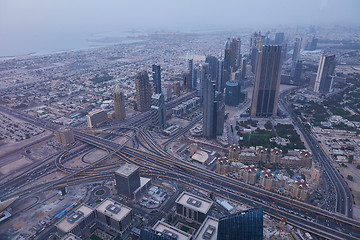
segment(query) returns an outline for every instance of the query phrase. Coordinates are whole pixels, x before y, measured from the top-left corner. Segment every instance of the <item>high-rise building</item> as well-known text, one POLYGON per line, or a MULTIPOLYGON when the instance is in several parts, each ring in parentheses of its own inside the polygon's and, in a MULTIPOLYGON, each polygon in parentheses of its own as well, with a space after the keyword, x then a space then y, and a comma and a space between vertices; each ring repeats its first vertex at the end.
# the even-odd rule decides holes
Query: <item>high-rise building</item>
POLYGON ((295 42, 293 52, 292 60, 295 64, 300 58, 300 51, 302 43, 302 38, 299 36, 297 36, 295 42))
POLYGON ((304 63, 300 60, 296 62, 294 70, 293 79, 295 85, 300 85, 302 84, 301 79, 302 81, 302 68, 303 64, 301 63, 304 63))
POLYGON ((195 88, 196 86, 196 78, 195 74, 194 69, 193 59, 188 59, 188 73, 187 71, 188 75, 189 81, 187 81, 185 87, 187 88, 185 89, 191 90, 195 88))
POLYGON ((228 240, 232 239, 245 240, 251 239, 252 240, 263 240, 263 210, 259 208, 253 208, 247 210, 236 213, 223 217, 219 219, 218 227, 218 231, 217 240, 228 240))
POLYGON ((216 87, 217 92, 218 91, 223 92, 225 86, 224 77, 224 61, 223 59, 219 61, 219 70, 218 79, 216 87))
POLYGON ((229 81, 226 83, 225 98, 225 104, 229 106, 236 106, 239 104, 240 90, 240 86, 238 82, 236 81, 229 81))
POLYGON ((149 81, 148 73, 145 71, 141 71, 143 72, 139 72, 136 76, 135 82, 136 92, 136 97, 137 109, 142 112, 145 111, 149 110, 151 105, 151 97, 152 93, 151 88, 149 81))
POLYGON ((58 140, 58 141, 61 145, 65 146, 69 145, 75 141, 73 133, 73 130, 70 128, 63 127, 57 130, 59 131, 56 132, 56 136, 58 140))
POLYGON ((199 66, 200 74, 200 85, 198 87, 198 92, 199 96, 203 101, 204 93, 205 83, 207 79, 210 79, 209 70, 209 64, 207 63, 203 63, 199 66))
POLYGON ((124 94, 121 90, 119 85, 117 85, 113 94, 114 99, 114 103, 115 117, 117 120, 122 120, 126 118, 125 105, 125 99, 124 94))
POLYGON ((89 112, 86 116, 86 117, 88 128, 92 128, 98 126, 102 124, 108 120, 107 113, 105 110, 101 109, 93 109, 93 110, 89 112))
POLYGON ((251 69, 252 73, 255 73, 256 69, 256 66, 258 54, 258 50, 256 46, 253 46, 251 50, 251 69))
POLYGON ((208 138, 213 138, 217 135, 221 135, 223 132, 224 121, 225 109, 222 92, 215 91, 215 83, 209 79, 204 80, 204 89, 203 112, 203 135, 208 138))
POLYGON ((275 38, 274 43, 276 45, 280 45, 284 42, 285 38, 285 36, 284 32, 279 32, 275 34, 275 38))
POLYGON ((232 72, 236 72, 240 65, 241 53, 241 40, 238 38, 233 38, 230 44, 230 69, 232 72))
POLYGON ((276 116, 277 114, 278 103, 280 83, 281 76, 282 60, 282 55, 281 46, 273 45, 264 45, 258 55, 254 86, 251 108, 251 116, 261 116, 265 117, 270 116, 276 116))
POLYGON ((219 77, 219 59, 218 61, 217 57, 208 55, 207 57, 206 55, 205 63, 209 64, 208 65, 208 72, 210 79, 216 83, 216 85, 217 85, 219 77))
POLYGON ((309 40, 306 41, 304 45, 304 49, 309 51, 313 51, 316 50, 318 41, 318 37, 317 39, 314 35, 313 38, 309 40))
POLYGON ((216 135, 221 135, 223 134, 224 122, 225 110, 225 106, 223 96, 223 92, 220 92, 216 91, 215 94, 215 98, 214 107, 215 111, 214 120, 215 121, 214 126, 216 127, 215 132, 216 135))
POLYGON ((152 96, 151 102, 152 102, 151 110, 152 114, 152 122, 153 126, 155 126, 159 128, 163 128, 165 126, 166 122, 166 108, 165 104, 164 97, 162 94, 158 93, 154 93, 152 96))
POLYGON ((178 81, 174 82, 173 87, 173 94, 177 96, 180 96, 181 91, 179 90, 181 90, 180 87, 180 83, 181 82, 178 81))
POLYGON ((331 91, 332 89, 334 75, 335 65, 335 55, 325 55, 325 54, 321 56, 316 77, 314 87, 314 92, 327 93, 331 91))
POLYGON ((139 167, 135 165, 129 164, 125 163, 127 164, 122 165, 119 169, 115 171, 115 176, 116 188, 119 194, 120 194, 127 197, 132 198, 135 190, 137 190, 140 186, 140 178, 139 167))
POLYGON ((214 82, 213 82, 208 79, 204 82, 204 91, 203 112, 203 135, 208 138, 214 138, 215 136, 215 123, 214 119, 215 113, 215 107, 214 103, 215 99, 215 86, 214 82))
POLYGON ((162 93, 161 90, 161 70, 160 65, 157 65, 153 64, 152 67, 152 72, 154 88, 154 92, 157 93, 162 93))
POLYGON ((225 44, 224 56, 223 65, 223 84, 230 80, 231 69, 230 64, 230 39, 228 39, 225 44))

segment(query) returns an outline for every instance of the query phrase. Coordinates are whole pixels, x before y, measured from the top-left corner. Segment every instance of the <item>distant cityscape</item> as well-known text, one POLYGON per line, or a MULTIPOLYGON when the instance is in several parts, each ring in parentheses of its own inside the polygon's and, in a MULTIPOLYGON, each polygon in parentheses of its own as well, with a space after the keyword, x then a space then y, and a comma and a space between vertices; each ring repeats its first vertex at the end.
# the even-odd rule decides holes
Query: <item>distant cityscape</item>
POLYGON ((360 233, 360 71, 360 39, 358 30, 339 26, 329 27, 306 27, 203 32, 166 32, 135 35, 126 42, 89 49, 65 51, 52 54, 19 56, 0 59, 0 239, 151 239, 346 239, 360 239, 360 233))

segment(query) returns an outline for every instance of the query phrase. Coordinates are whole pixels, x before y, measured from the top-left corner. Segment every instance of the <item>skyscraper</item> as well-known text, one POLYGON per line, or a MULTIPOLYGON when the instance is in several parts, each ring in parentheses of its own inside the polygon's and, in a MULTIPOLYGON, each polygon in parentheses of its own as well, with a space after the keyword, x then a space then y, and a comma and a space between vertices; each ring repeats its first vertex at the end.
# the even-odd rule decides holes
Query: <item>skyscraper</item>
POLYGON ((232 239, 245 240, 251 239, 252 240, 263 240, 263 210, 259 208, 253 208, 247 210, 236 213, 223 217, 219 219, 217 240, 230 240, 232 239))
POLYGON ((152 96, 151 102, 152 122, 153 125, 159 128, 163 128, 165 126, 166 122, 166 108, 165 104, 164 97, 161 93, 154 93, 152 96))
POLYGON ((143 72, 139 72, 136 76, 135 82, 136 90, 136 97, 137 109, 140 111, 146 111, 150 109, 151 103, 151 86, 149 82, 149 80, 148 73, 145 71, 141 71, 143 72))
POLYGON ((208 138, 213 138, 217 135, 221 135, 223 132, 224 121, 225 109, 222 92, 215 91, 215 83, 208 78, 206 78, 204 82, 204 89, 203 112, 203 135, 208 138))
POLYGON ((239 104, 240 90, 240 86, 238 82, 236 81, 228 81, 227 83, 226 81, 225 99, 225 104, 229 106, 236 106, 239 104))
POLYGON ((230 66, 230 39, 228 39, 225 44, 224 58, 223 63, 223 83, 224 83, 230 80, 231 69, 230 66))
POLYGON ((300 51, 302 43, 302 38, 299 36, 297 36, 295 42, 293 52, 292 60, 295 64, 300 58, 300 51))
POLYGON ((328 56, 324 54, 324 55, 321 56, 316 77, 314 87, 314 92, 327 93, 331 91, 332 89, 334 75, 335 65, 335 55, 328 55, 328 56))
POLYGON ((114 99, 114 103, 115 117, 117 120, 122 120, 126 118, 125 105, 125 101, 124 94, 121 90, 119 85, 117 85, 113 94, 114 99))
POLYGON ((282 55, 281 46, 273 45, 264 45, 258 55, 256 71, 253 94, 252 98, 251 111, 251 116, 261 116, 265 117, 270 116, 276 116, 277 112, 279 93, 281 73, 282 61, 282 55))
POLYGON ((217 86, 219 71, 219 60, 214 56, 212 56, 208 55, 207 57, 206 55, 205 63, 209 64, 208 65, 208 72, 210 79, 216 83, 217 86))
POLYGON ((186 89, 191 90, 196 87, 196 83, 195 79, 194 68, 193 59, 188 59, 188 77, 189 81, 187 82, 186 83, 186 89))
POLYGON ((296 62, 294 70, 293 79, 295 85, 299 85, 299 87, 302 83, 302 68, 303 62, 300 60, 296 62))
POLYGON ((139 173, 140 171, 138 166, 126 163, 126 164, 122 165, 119 169, 115 171, 115 176, 116 188, 119 194, 132 198, 133 196, 134 191, 140 187, 140 175, 139 173))
POLYGON ((238 38, 233 38, 230 45, 230 68, 232 72, 236 72, 240 64, 241 54, 241 40, 238 38))
POLYGON ((203 63, 199 66, 200 72, 200 85, 198 87, 198 92, 199 96, 203 101, 204 93, 205 83, 208 78, 210 78, 209 71, 209 64, 207 63, 203 63))
POLYGON ((161 93, 161 70, 160 65, 157 65, 153 64, 152 67, 152 71, 154 87, 154 92, 157 93, 161 93))
POLYGON ((274 44, 279 45, 280 45, 284 42, 285 38, 285 36, 284 32, 279 32, 275 34, 275 37, 274 44))

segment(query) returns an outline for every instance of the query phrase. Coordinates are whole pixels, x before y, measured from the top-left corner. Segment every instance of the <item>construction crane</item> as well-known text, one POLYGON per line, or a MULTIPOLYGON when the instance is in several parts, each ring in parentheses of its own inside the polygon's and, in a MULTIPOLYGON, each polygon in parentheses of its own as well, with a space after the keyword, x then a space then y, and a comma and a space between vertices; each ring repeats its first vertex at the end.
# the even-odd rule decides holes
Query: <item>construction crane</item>
MULTIPOLYGON (((279 217, 281 222, 279 232, 279 239, 281 235, 281 231, 282 229, 283 223, 285 223, 287 219, 287 217, 283 217, 285 218, 281 217, 281 216, 277 209, 272 201, 270 201, 270 202, 272 206, 275 210, 279 217)), ((272 235, 273 236, 275 233, 272 235)))

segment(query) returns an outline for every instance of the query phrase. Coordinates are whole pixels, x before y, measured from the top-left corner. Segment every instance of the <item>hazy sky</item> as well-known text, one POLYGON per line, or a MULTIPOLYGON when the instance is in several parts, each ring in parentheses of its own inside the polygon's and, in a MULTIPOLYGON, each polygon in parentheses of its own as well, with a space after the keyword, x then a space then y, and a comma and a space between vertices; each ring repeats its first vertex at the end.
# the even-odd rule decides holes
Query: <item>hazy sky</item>
POLYGON ((360 25, 360 0, 232 0, 99 0, 0 0, 0 56, 4 45, 12 45, 53 34, 54 35, 60 34, 64 36, 71 35, 131 29, 150 29, 154 30, 169 29, 179 30, 192 28, 247 27, 261 27, 266 26, 273 27, 292 25, 328 24, 351 25, 360 25))

